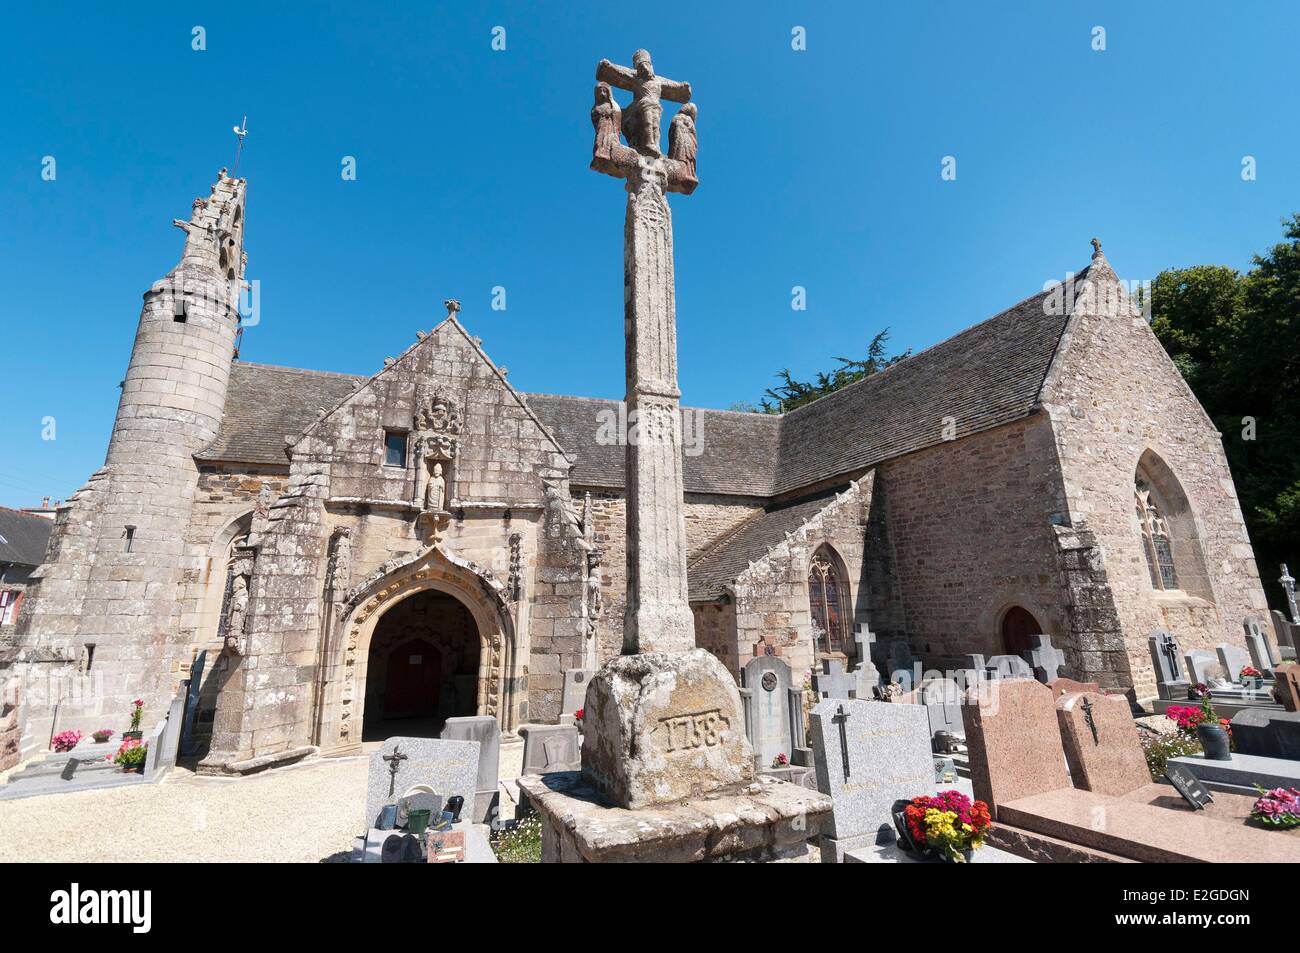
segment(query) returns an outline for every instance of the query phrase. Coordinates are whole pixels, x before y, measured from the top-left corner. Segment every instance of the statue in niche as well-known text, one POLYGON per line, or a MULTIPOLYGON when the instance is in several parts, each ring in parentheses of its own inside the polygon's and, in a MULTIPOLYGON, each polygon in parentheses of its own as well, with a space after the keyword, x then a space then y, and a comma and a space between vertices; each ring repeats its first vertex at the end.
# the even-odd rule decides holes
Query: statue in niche
POLYGON ((587 573, 585 582, 584 605, 586 617, 586 634, 588 638, 595 637, 598 620, 603 616, 604 607, 601 586, 601 553, 598 549, 587 552, 587 573))
POLYGON ((350 530, 343 527, 335 531, 334 546, 330 561, 329 572, 329 586, 336 597, 340 597, 347 590, 350 570, 351 545, 350 530))
POLYGON ((446 498, 446 480, 443 474, 443 465, 439 462, 435 462, 427 485, 424 503, 424 510, 434 512, 445 512, 446 498))

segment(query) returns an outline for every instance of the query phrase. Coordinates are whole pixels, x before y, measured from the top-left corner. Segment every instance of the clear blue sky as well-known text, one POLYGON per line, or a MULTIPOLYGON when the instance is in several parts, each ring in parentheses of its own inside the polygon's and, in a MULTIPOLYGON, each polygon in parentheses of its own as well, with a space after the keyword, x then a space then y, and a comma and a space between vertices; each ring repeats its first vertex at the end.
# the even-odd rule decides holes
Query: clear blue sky
POLYGON ((1165 268, 1217 262, 1241 268, 1280 236, 1279 218, 1300 208, 1300 127, 1295 116, 1295 4, 1015 3, 480 4, 467 0, 448 5, 240 4, 19 5, 8 10, 0 44, 0 87, 7 91, 0 149, 0 270, 4 335, 0 424, 0 505, 67 497, 103 459, 143 291, 176 263, 184 236, 170 225, 233 159, 232 126, 247 112, 250 132, 239 172, 248 177, 248 276, 262 281, 262 322, 244 335, 246 360, 370 374, 441 317, 444 297, 462 299, 464 321, 521 390, 618 397, 622 394, 622 184, 589 170, 593 68, 602 56, 627 64, 635 47, 649 47, 661 74, 691 81, 699 109, 700 189, 674 201, 681 380, 685 402, 715 407, 758 398, 782 366, 806 376, 862 349, 886 325, 897 348, 924 348, 1086 265, 1094 233, 1122 278, 1149 279, 1165 268), (791 311, 791 286, 807 287, 808 311, 791 311), (1241 181, 1242 156, 1257 157, 1258 181, 1241 181), (507 288, 507 311, 489 310, 494 285, 507 288), (341 180, 342 156, 357 157, 357 181, 341 180), (957 180, 940 180, 943 156, 957 157, 957 180), (206 27, 207 51, 191 50, 192 26, 206 27), (791 50, 793 26, 807 28, 807 51, 791 50), (1091 50, 1093 26, 1106 27, 1106 52, 1091 50), (57 180, 41 180, 44 155, 57 158, 57 180), (57 418, 57 440, 40 439, 44 416, 57 418), (506 51, 490 49, 495 25, 506 27, 506 51))

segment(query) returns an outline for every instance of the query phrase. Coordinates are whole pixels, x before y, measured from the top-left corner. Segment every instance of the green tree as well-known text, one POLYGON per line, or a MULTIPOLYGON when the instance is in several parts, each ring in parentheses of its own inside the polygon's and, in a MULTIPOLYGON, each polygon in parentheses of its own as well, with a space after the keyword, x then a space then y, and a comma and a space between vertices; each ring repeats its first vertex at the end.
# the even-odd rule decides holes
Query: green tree
POLYGON ((776 375, 781 382, 777 387, 766 389, 766 396, 761 402, 761 411, 770 414, 784 413, 861 380, 906 358, 911 352, 887 356, 885 351, 890 331, 886 328, 874 336, 868 346, 865 358, 859 359, 837 357, 840 366, 830 372, 819 372, 813 381, 801 381, 794 379, 788 367, 776 375))
POLYGON ((1225 448, 1270 603, 1285 606, 1281 590, 1275 581, 1278 562, 1296 563, 1300 526, 1300 217, 1299 213, 1284 221, 1284 240, 1253 260, 1253 268, 1244 275, 1223 266, 1199 266, 1160 273, 1152 287, 1152 328, 1223 435, 1225 448))

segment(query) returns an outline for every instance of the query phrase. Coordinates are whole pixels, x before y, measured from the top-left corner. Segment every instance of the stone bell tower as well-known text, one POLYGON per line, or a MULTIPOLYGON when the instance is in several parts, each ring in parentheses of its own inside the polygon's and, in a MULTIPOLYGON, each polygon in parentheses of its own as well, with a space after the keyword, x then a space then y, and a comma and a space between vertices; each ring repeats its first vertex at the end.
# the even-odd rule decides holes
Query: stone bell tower
POLYGON ((213 440, 220 426, 239 329, 238 301, 244 273, 245 180, 229 178, 223 168, 208 197, 195 199, 189 218, 172 222, 186 234, 180 262, 145 292, 105 463, 60 512, 47 563, 39 569, 18 639, 27 663, 29 711, 35 730, 57 718, 57 729, 115 727, 135 697, 145 701, 145 727, 162 717, 189 655, 189 645, 179 643, 181 574, 184 568, 184 543, 199 473, 192 455, 213 440))

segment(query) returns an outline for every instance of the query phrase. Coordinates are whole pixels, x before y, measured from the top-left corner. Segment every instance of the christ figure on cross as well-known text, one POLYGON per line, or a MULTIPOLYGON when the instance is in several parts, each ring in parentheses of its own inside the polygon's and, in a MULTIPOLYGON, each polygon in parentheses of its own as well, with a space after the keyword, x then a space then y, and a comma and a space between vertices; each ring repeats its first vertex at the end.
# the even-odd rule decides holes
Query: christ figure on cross
POLYGON ((691 97, 690 84, 669 79, 655 74, 650 55, 645 49, 634 52, 632 69, 602 59, 598 65, 596 79, 634 94, 633 102, 622 118, 623 132, 632 147, 656 156, 661 155, 660 144, 662 113, 661 99, 687 104, 691 97))

